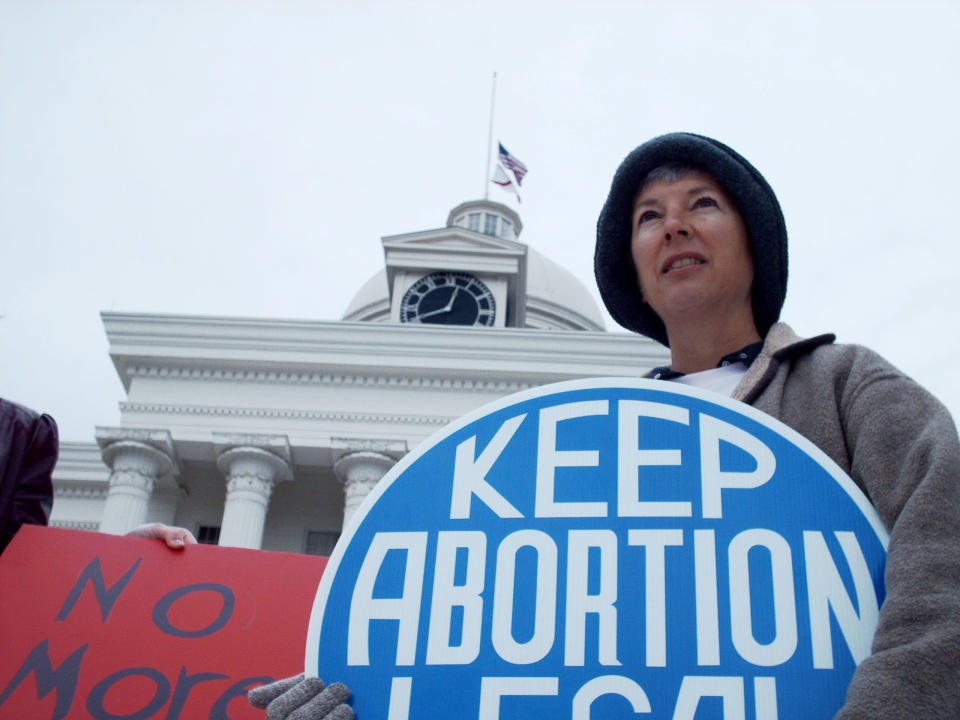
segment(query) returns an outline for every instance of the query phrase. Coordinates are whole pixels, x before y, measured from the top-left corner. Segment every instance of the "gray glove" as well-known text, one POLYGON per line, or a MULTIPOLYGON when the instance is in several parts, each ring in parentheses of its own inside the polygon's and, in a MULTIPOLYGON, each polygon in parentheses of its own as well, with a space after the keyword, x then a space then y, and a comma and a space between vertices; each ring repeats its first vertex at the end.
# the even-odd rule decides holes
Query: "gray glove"
POLYGON ((284 679, 248 691, 248 700, 252 706, 266 710, 266 720, 353 720, 354 714, 352 708, 345 704, 351 692, 341 683, 334 683, 326 687, 320 678, 305 678, 304 673, 297 676, 284 679))

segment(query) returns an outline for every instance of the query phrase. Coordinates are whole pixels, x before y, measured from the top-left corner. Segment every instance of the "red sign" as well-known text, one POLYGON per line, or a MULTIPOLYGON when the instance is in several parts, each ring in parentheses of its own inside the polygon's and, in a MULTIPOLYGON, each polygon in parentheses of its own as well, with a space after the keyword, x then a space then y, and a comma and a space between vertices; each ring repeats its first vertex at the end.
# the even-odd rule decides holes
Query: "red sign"
POLYGON ((160 541, 24 525, 0 558, 0 639, 0 718, 126 720, 209 718, 213 720, 262 719, 262 712, 249 707, 244 695, 251 686, 302 672, 304 643, 313 599, 327 558, 302 555, 194 545, 173 552, 160 541))

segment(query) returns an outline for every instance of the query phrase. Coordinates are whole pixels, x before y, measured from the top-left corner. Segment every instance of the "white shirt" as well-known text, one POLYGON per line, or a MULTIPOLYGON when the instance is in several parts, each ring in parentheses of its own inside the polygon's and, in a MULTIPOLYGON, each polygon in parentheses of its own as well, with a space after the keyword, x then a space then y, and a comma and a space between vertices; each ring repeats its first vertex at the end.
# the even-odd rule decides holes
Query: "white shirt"
POLYGON ((705 389, 730 397, 740 380, 747 370, 747 366, 741 362, 737 362, 720 367, 683 375, 672 379, 671 381, 705 389))

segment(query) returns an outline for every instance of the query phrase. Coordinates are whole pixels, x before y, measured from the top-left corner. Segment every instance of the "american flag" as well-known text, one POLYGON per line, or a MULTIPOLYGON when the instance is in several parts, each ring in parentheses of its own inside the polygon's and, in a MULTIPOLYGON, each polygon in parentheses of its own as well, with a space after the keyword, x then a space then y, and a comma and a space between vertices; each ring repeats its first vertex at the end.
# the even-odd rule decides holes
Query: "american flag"
POLYGON ((507 168, 512 171, 516 178, 518 185, 521 185, 523 178, 528 171, 525 165, 509 153, 503 145, 498 142, 499 150, 499 158, 501 163, 507 168))

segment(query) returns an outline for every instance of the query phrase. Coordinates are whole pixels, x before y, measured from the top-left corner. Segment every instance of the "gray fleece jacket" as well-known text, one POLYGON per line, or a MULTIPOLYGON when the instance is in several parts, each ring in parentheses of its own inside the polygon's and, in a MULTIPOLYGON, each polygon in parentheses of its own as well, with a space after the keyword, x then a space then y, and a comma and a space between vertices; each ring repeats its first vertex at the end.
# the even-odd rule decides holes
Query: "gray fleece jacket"
POLYGON ((786 324, 778 323, 767 334, 762 352, 738 384, 732 396, 776 418, 808 438, 837 463, 869 497, 890 533, 885 579, 887 592, 870 656, 858 667, 836 720, 960 719, 960 443, 949 411, 930 394, 871 350, 859 346, 833 344, 833 334, 800 340, 786 324))

